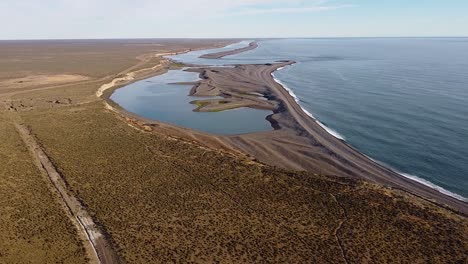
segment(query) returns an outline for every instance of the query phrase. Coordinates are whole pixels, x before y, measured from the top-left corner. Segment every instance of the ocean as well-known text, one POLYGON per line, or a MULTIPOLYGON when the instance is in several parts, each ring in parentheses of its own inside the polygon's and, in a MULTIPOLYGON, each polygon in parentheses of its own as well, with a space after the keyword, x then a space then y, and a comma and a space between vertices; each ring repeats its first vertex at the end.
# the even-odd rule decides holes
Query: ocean
POLYGON ((464 200, 468 195, 468 38, 332 38, 328 39, 285 39, 260 41, 257 49, 215 60, 199 59, 202 54, 245 46, 247 41, 226 48, 207 51, 198 51, 171 57, 186 63, 219 65, 273 62, 279 60, 293 60, 297 62, 274 73, 274 77, 288 89, 305 111, 316 119, 327 131, 344 140, 369 157, 392 168, 408 177, 438 189, 442 192, 464 200))

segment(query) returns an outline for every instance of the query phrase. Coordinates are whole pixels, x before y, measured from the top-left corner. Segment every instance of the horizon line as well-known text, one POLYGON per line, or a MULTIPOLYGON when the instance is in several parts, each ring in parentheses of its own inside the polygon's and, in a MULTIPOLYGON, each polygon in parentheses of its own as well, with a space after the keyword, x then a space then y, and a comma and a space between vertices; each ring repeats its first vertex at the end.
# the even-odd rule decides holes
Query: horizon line
POLYGON ((468 38, 468 35, 455 35, 439 36, 436 35, 432 36, 340 36, 318 37, 223 37, 158 37, 127 37, 105 38, 35 38, 27 39, 29 38, 13 39, 0 39, 0 41, 30 41, 67 40, 185 40, 239 40, 254 39, 258 40, 281 39, 358 39, 383 38, 381 39, 390 38, 468 38))

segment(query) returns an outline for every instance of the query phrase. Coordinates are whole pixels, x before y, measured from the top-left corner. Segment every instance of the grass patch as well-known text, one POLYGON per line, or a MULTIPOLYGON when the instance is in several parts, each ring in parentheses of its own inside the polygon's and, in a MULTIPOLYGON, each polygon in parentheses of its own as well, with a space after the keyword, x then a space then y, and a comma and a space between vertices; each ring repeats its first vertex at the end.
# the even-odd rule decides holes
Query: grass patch
POLYGON ((182 63, 177 62, 173 62, 172 64, 171 62, 171 67, 174 68, 178 69, 186 67, 186 65, 182 63))
POLYGON ((194 104, 195 105, 199 108, 202 108, 210 104, 212 102, 207 101, 196 100, 192 101, 191 100, 190 104, 194 104))

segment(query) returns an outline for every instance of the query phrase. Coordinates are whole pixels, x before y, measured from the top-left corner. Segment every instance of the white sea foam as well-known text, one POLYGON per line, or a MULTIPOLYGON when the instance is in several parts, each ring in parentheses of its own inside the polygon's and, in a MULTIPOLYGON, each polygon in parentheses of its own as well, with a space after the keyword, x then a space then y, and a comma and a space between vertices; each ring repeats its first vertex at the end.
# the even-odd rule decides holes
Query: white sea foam
POLYGON ((378 163, 386 167, 390 167, 388 165, 383 163, 383 162, 378 161, 372 158, 371 157, 364 154, 361 155, 363 155, 369 159, 376 163, 378 163))
POLYGON ((317 120, 315 118, 308 110, 304 109, 303 110, 307 115, 315 120, 317 120))
POLYGON ((383 162, 374 159, 364 154, 363 155, 374 162, 379 164, 403 176, 404 177, 417 182, 438 191, 439 192, 452 197, 458 200, 465 201, 463 202, 468 202, 468 198, 466 198, 462 196, 447 190, 442 187, 435 184, 427 180, 421 178, 417 176, 411 174, 400 172, 389 165, 383 162))
MULTIPOLYGON (((297 104, 300 106, 304 113, 305 113, 310 117, 318 124, 330 134, 335 137, 341 140, 345 140, 345 138, 337 132, 334 130, 328 127, 315 118, 313 115, 300 104, 300 100, 291 88, 290 88, 280 80, 272 73, 272 76, 276 82, 282 86, 289 93, 291 97, 293 97, 297 104)), ((284 69, 284 68, 288 66, 284 66, 277 69, 277 71, 284 69)))
POLYGON ((438 191, 440 191, 439 192, 457 199, 466 202, 468 202, 468 198, 466 198, 462 196, 455 193, 449 191, 443 188, 424 179, 418 177, 414 175, 403 173, 398 173, 405 177, 422 184, 427 186, 438 191))
POLYGON ((290 97, 291 95, 298 104, 300 101, 299 99, 293 91, 293 90, 288 87, 278 79, 273 76, 275 81, 281 85, 286 90, 287 90, 290 95, 290 97))
MULTIPOLYGON (((407 178, 429 187, 439 192, 465 202, 468 202, 468 198, 462 196, 455 193, 449 191, 440 186, 439 186, 417 176, 405 173, 399 172, 388 165, 380 161, 378 161, 368 156, 363 154, 365 156, 374 162, 378 163, 385 167, 389 168, 395 172, 407 178)), ((326 126, 314 117, 310 112, 305 109, 300 104, 300 99, 294 93, 292 89, 282 82, 272 73, 272 76, 276 82, 282 86, 294 99, 305 113, 312 118, 324 129, 330 134, 338 139, 345 140, 345 138, 337 132, 326 126)), ((281 67, 276 70, 278 71, 284 69, 287 66, 281 67)))
POLYGON ((322 123, 320 121, 316 120, 317 125, 318 124, 325 130, 330 134, 339 139, 344 140, 345 140, 345 138, 337 132, 330 128, 326 126, 322 123))

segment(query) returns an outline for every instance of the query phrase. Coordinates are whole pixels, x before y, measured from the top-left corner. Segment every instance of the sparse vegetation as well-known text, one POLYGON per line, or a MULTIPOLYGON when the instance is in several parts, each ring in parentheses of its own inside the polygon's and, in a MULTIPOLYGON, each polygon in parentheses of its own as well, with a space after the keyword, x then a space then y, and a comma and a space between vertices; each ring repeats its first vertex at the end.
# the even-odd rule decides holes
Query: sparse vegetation
POLYGON ((396 261, 401 262, 466 262, 468 234, 466 219, 414 197, 362 182, 305 173, 296 173, 257 164, 162 136, 136 130, 103 109, 101 102, 85 105, 22 113, 23 119, 29 124, 76 194, 80 197, 97 220, 106 228, 124 260, 135 263, 182 261, 235 262, 316 262, 344 262, 345 258, 351 263, 396 261))
POLYGON ((186 67, 186 65, 182 63, 176 62, 175 62, 171 64, 172 68, 175 69, 180 69, 186 67))
POLYGON ((81 243, 71 222, 58 202, 58 197, 48 189, 48 184, 34 164, 28 151, 12 124, 7 121, 0 112, 0 245, 0 263, 86 263, 85 253, 81 243))
POLYGON ((198 100, 193 100, 195 101, 191 101, 190 103, 195 105, 199 108, 201 108, 210 104, 212 102, 208 101, 198 100))

